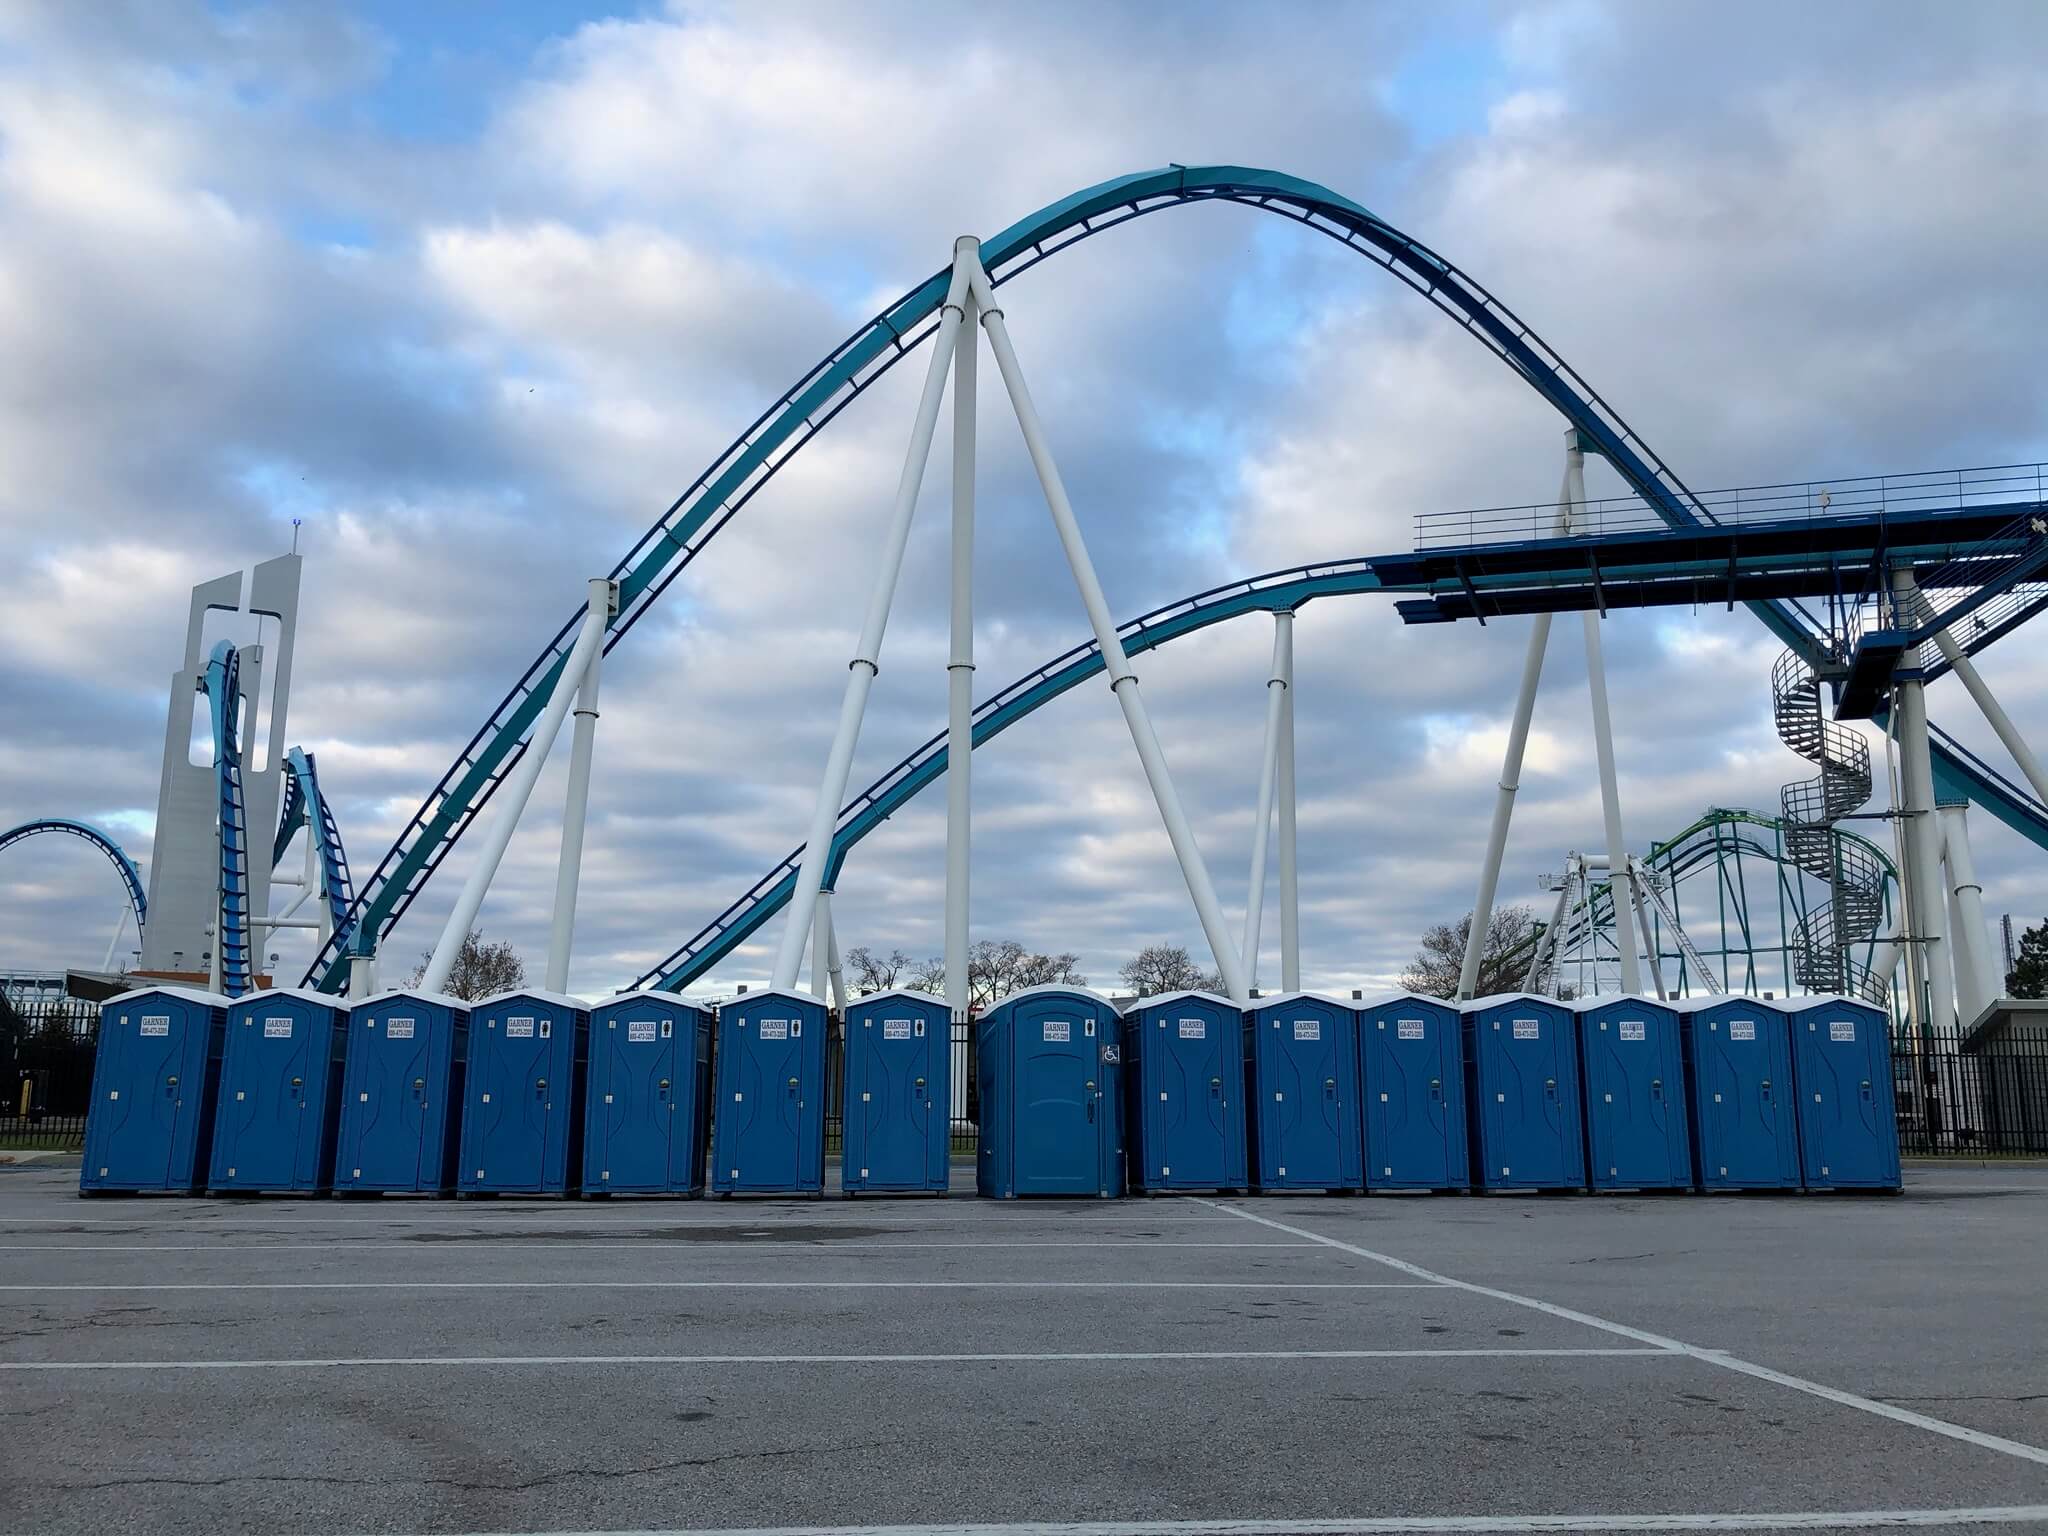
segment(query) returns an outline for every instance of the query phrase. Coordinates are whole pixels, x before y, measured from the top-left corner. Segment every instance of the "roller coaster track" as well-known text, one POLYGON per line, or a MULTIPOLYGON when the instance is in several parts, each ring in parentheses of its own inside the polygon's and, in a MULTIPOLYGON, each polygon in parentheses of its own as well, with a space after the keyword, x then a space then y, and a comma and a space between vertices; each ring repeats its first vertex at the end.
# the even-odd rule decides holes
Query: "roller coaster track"
POLYGON ((314 842, 321 879, 320 896, 325 905, 331 930, 338 933, 345 927, 352 898, 349 872, 338 826, 320 789, 313 755, 295 747, 286 752, 285 800, 272 853, 273 868, 282 861, 291 839, 301 825, 305 825, 314 842))
MULTIPOLYGON (((1107 181, 1050 205, 982 243, 982 261, 998 287, 1079 241, 1150 213, 1190 204, 1227 202, 1288 218, 1334 240, 1388 272, 1447 314, 1564 415, 1663 520, 1678 527, 1713 522, 1714 518, 1646 443, 1552 348, 1471 276, 1360 205, 1314 183, 1275 172, 1234 166, 1175 166, 1107 181)), ((620 605, 604 644, 609 653, 704 548, 809 440, 888 370, 931 336, 951 272, 943 268, 850 336, 762 414, 668 508, 612 572, 620 605)), ((407 909, 522 754, 585 615, 572 613, 436 784, 355 896, 345 937, 340 929, 316 954, 305 979, 330 991, 343 985, 347 948, 371 951, 407 909)), ((1795 606, 1766 600, 1749 605, 1782 641, 1800 651, 1818 655, 1817 627, 1795 606)), ((2043 812, 2040 838, 2048 844, 2048 812, 2043 812)))
POLYGON ((249 990, 253 979, 250 910, 249 856, 241 761, 239 653, 230 641, 217 642, 200 679, 200 689, 209 697, 218 797, 219 837, 219 917, 214 942, 217 948, 222 989, 228 997, 239 997, 249 990))
POLYGON ((66 834, 83 839, 100 850, 114 866, 124 884, 139 935, 146 919, 147 903, 144 885, 134 863, 109 833, 90 823, 67 818, 46 817, 29 821, 0 833, 0 851, 32 836, 48 833, 66 834))

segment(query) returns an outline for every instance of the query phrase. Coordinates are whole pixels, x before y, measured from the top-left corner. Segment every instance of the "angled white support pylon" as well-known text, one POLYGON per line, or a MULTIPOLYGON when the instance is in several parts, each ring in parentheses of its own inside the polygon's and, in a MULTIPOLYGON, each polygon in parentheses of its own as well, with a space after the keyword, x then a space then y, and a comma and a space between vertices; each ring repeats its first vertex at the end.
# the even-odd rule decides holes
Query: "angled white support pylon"
POLYGON ((1938 810, 1942 830, 1944 863, 1948 874, 1949 928, 1954 938, 1954 955, 1960 1022, 1971 1023, 2002 993, 2003 988, 1983 911, 1981 884, 1976 873, 1968 830, 1967 805, 1945 805, 1938 810))
MULTIPOLYGON (((1914 999, 1913 1018, 1942 1031, 1956 1024, 1956 995, 1951 951, 1945 937, 1946 915, 1941 883, 1940 836, 1933 785, 1924 685, 1916 680, 1894 683, 1895 723, 1900 761, 1903 820, 1901 840, 1907 896, 1913 920, 1911 937, 1919 940, 1920 972, 1925 992, 1924 1009, 1918 996, 1914 999)), ((1910 567, 1892 573, 1896 610, 1907 615, 1916 611, 1917 590, 1910 567)))
POLYGON ((835 945, 832 929, 830 890, 821 890, 816 898, 814 919, 810 941, 811 967, 811 989, 813 996, 823 1002, 828 996, 828 982, 835 945))
POLYGON ((609 619, 609 604, 596 598, 597 581, 593 581, 585 619, 516 769, 507 784, 505 800, 487 835, 478 861, 458 897, 418 985, 430 993, 444 990, 465 937, 469 932, 571 704, 578 692, 593 655, 600 650, 609 619))
POLYGON ((1282 693, 1282 712, 1277 755, 1278 876, 1280 888, 1280 929, 1283 991, 1293 992, 1301 989, 1295 742, 1295 690, 1293 684, 1293 613, 1276 613, 1276 641, 1282 653, 1282 665, 1287 684, 1282 693))
POLYGON ((828 906, 825 912, 825 932, 827 959, 832 1005, 843 1017, 847 1006, 847 999, 844 976, 836 934, 828 906))
POLYGON ((978 270, 978 260, 971 254, 956 258, 952 279, 943 307, 884 546, 859 641, 849 671, 838 724, 822 778, 772 973, 774 987, 791 989, 799 972, 868 696, 878 669, 878 657, 898 581, 962 316, 970 263, 978 270))
MULTIPOLYGON (((566 993, 580 878, 603 653, 601 645, 590 655, 575 702, 572 741, 546 977, 546 990, 556 993, 566 993)), ((616 611, 617 586, 607 578, 589 581, 588 603, 610 615, 616 611)))
POLYGON ((1107 672, 1229 997, 1242 1004, 1250 997, 1237 945, 1232 942, 1209 874, 1187 819, 1088 552, 987 276, 976 257, 971 278, 973 295, 1061 542, 1102 653, 1107 672))
MULTIPOLYGON (((963 322, 968 328, 968 345, 956 346, 954 355, 950 639, 948 670, 946 901, 944 931, 945 994, 953 1022, 965 1022, 969 1008, 971 833, 972 692, 974 669, 973 602, 973 561, 976 462, 977 346, 972 329, 978 310, 971 293, 963 301, 963 322)), ((955 240, 956 263, 964 256, 978 261, 979 241, 973 236, 955 240)))
POLYGON ((1273 815, 1280 733, 1289 681, 1285 665, 1284 640, 1276 615, 1273 653, 1267 688, 1266 724, 1262 745, 1261 770, 1249 876, 1242 959, 1248 987, 1256 988, 1270 825, 1273 815))

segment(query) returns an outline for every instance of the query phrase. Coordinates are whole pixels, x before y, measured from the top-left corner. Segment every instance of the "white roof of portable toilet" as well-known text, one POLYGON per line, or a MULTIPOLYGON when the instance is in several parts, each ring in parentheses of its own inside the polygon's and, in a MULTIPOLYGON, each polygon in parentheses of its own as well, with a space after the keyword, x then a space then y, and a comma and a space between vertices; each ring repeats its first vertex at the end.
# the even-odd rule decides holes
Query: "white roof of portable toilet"
POLYGON ((201 1003, 210 1006, 227 1007, 233 1000, 222 994, 211 993, 201 989, 165 983, 140 987, 104 1000, 102 1007, 153 994, 173 996, 185 1001, 201 1003))
POLYGON ((677 993, 658 989, 643 988, 609 996, 585 1005, 593 1012, 602 1007, 611 1007, 644 1000, 652 1001, 665 1005, 698 1008, 703 1006, 692 1003, 677 993))
POLYGON ((1156 1006, 1162 1006, 1182 998, 1193 998, 1215 1003, 1227 1008, 1235 1008, 1235 1004, 1228 998, 1204 989, 1179 989, 1172 991, 1135 999, 1125 1007, 1124 1012, 1130 1013, 1156 1006))
POLYGON ((1455 1012, 1461 1005, 1455 1000, 1407 990, 1397 990, 1372 995, 1356 1000, 1349 1005, 1356 1011, 1363 1011, 1396 1003, 1412 1001, 1447 1008, 1455 1012))
POLYGON ((778 997, 822 1008, 826 1006, 825 1000, 798 989, 772 986, 738 995, 728 1001, 727 1006, 750 1003, 759 999, 778 997))
POLYGON ((527 999, 574 1011, 587 1012, 591 1006, 587 1001, 570 995, 523 987, 506 990, 479 1000, 469 1005, 473 1012, 512 999, 527 999))
POLYGON ((265 988, 232 1000, 233 1005, 247 1004, 268 998, 290 998, 346 1012, 350 1006, 346 998, 333 994, 324 993, 315 989, 297 986, 265 988))
POLYGON ((1818 994, 1785 999, 1775 1005, 1788 1012, 1795 1012, 1818 1007, 1830 1007, 1848 1004, 1874 1011, 1883 1011, 1874 1004, 1842 994, 1818 994))
POLYGON ((1348 1010, 1354 1006, 1347 1001, 1322 993, 1305 990, 1296 990, 1271 996, 1251 999, 1246 1006, 1246 1011, 1259 1012, 1297 1000, 1315 1001, 1348 1010))
POLYGON ((1472 999, 1458 1006, 1467 1010, 1513 1003, 1519 1001, 1531 1001, 1554 1007, 1568 1007, 1568 1003, 1553 997, 1522 991, 1492 994, 1472 999))
POLYGON ((1763 1008, 1777 1008, 1782 1006, 1777 1000, 1761 998, 1746 994, 1708 994, 1674 1000, 1664 1005, 1680 1012, 1694 1012, 1710 1007, 1726 1004, 1743 1004, 1763 1008))
POLYGON ((1615 993, 1588 996, 1564 1001, 1563 1006, 1581 1014, 1593 1008, 1623 1003, 1676 1009, 1678 1000, 1663 1000, 1644 994, 1629 994, 1615 993))
POLYGON ((401 998, 466 1012, 476 1006, 469 1001, 449 994, 410 988, 393 988, 380 991, 364 998, 347 1000, 351 1010, 401 998))
POLYGON ((990 1006, 996 1007, 1038 994, 1055 992, 1092 998, 1115 1012, 1115 1002, 1109 996, 1083 985, 1063 983, 1047 983, 1021 989, 1009 994, 990 1006))
POLYGON ((851 1000, 849 1006, 865 1003, 876 1003, 895 996, 933 1005, 942 1008, 947 1006, 943 998, 925 991, 911 988, 894 987, 878 992, 864 995, 851 1000))

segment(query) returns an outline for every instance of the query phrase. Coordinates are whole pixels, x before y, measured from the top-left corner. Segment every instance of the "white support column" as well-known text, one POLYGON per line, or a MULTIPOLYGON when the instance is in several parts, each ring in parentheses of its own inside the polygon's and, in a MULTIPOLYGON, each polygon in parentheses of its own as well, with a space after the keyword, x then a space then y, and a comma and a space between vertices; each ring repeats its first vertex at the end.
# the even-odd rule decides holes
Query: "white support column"
POLYGON ((1103 656, 1106 669, 1228 994, 1240 1004, 1250 1000, 1237 946, 1232 942, 1210 877, 1192 833, 1095 572, 988 279, 977 260, 972 274, 973 294, 1058 533, 1103 656))
POLYGON ((1529 637, 1515 710, 1512 720, 1478 887, 1473 906, 1458 991, 1459 1000, 1474 996, 1510 823, 1552 621, 1550 613, 1538 613, 1529 637))
MULTIPOLYGON (((1952 956, 1944 935, 1945 916, 1940 869, 1940 832, 1936 816, 1923 682, 1912 681, 1895 684, 1895 714, 1905 816, 1902 846, 1907 856, 1907 884, 1927 997, 1924 1013, 1916 1007, 1916 1014, 1938 1031, 1953 1027, 1957 1019, 1952 956)), ((1910 569, 1895 570, 1893 580, 1898 607, 1907 614, 1915 611, 1915 590, 1910 569)))
POLYGON ((827 999, 832 941, 830 890, 820 890, 815 900, 814 919, 810 934, 811 987, 812 995, 822 1002, 827 999))
POLYGON ((1285 681, 1276 765, 1278 781, 1278 875, 1280 890, 1280 934, 1283 991, 1292 992, 1301 989, 1295 742, 1295 691, 1293 681, 1293 613, 1285 612, 1276 615, 1276 644, 1282 653, 1282 670, 1285 681))
MULTIPOLYGON (((323 950, 332 933, 332 916, 325 894, 325 871, 320 866, 321 861, 316 848, 318 840, 316 833, 317 809, 308 805, 305 829, 305 853, 301 900, 310 892, 316 893, 317 907, 321 925, 318 935, 318 944, 323 950)), ((296 910, 297 901, 291 910, 296 910)))
MULTIPOLYGON (((1548 956, 1557 950, 1565 919, 1572 883, 1567 864, 1567 871, 1560 880, 1556 902, 1548 925, 1539 937, 1524 979, 1523 990, 1533 993, 1537 992, 1548 956)), ((1465 983, 1460 993, 1461 998, 1469 996, 1472 983, 1465 983)))
MULTIPOLYGON (((554 993, 566 993, 580 877, 603 650, 601 644, 590 653, 575 703, 572 741, 545 986, 554 993)), ((608 579, 598 578, 588 583, 588 604, 606 615, 607 624, 614 609, 616 588, 608 579)))
POLYGON ((442 992, 511 838, 594 653, 600 649, 608 621, 608 603, 592 603, 515 771, 505 785, 502 804, 484 842, 480 855, 450 914, 419 984, 427 992, 442 992))
POLYGON ((830 984, 832 1005, 843 1018, 847 1004, 847 997, 843 970, 829 905, 830 892, 824 892, 828 902, 823 913, 825 925, 826 961, 830 984))
POLYGON ((1262 747, 1261 768, 1248 888, 1243 947, 1243 962, 1248 988, 1256 988, 1270 825, 1273 818, 1280 730, 1289 680, 1284 666, 1283 637, 1276 614, 1273 654, 1267 688, 1267 714, 1262 747))
POLYGON ((839 719, 818 793, 772 974, 772 985, 785 989, 792 987, 799 972, 837 816, 845 794, 847 781, 893 600, 960 325, 971 260, 956 259, 952 281, 943 307, 885 542, 856 651, 850 666, 839 719))
POLYGON ((130 913, 130 903, 124 898, 120 906, 115 927, 110 938, 102 968, 103 973, 112 974, 115 957, 130 913))
POLYGON ((359 1000, 373 995, 377 989, 377 980, 374 954, 351 954, 349 960, 349 977, 347 994, 350 999, 359 1000))
POLYGON ((1649 969, 1653 988, 1658 999, 1663 1000, 1669 996, 1663 978, 1658 947, 1652 936, 1655 931, 1648 914, 1635 861, 1631 859, 1627 865, 1626 882, 1636 920, 1643 938, 1643 946, 1649 969))
POLYGON ((1946 628, 1936 634, 1936 644, 2037 795, 2048 802, 2048 773, 2044 773, 2042 765, 1968 657, 1964 654, 1946 628))
MULTIPOLYGON (((953 403, 950 642, 948 672, 946 905, 944 927, 945 992, 952 1020, 963 1023, 968 1017, 970 925, 972 694, 974 670, 973 601, 973 559, 976 473, 977 341, 972 328, 978 311, 971 293, 963 300, 963 325, 968 327, 965 345, 955 345, 953 403)), ((978 239, 962 236, 955 244, 956 260, 978 260, 978 239)))
POLYGON ((1993 951, 1982 904, 1982 889, 1974 867, 1974 855, 1969 840, 1966 805, 1949 805, 1939 809, 1950 902, 1950 930, 1954 938, 1954 953, 1961 1023, 1972 1023, 2003 991, 2003 978, 1993 951))

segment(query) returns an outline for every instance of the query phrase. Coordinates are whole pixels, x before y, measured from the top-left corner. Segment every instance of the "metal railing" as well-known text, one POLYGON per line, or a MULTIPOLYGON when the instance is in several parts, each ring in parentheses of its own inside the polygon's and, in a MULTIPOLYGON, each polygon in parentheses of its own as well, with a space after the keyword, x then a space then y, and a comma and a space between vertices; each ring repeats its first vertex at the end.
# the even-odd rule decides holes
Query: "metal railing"
POLYGON ((0 1152, 22 1150, 68 1150, 82 1147, 86 1114, 90 1098, 99 1013, 98 1005, 57 995, 22 998, 0 1012, 0 1139, 0 1152))
MULTIPOLYGON (((1955 510, 2043 500, 2048 491, 2048 464, 1980 467, 1727 488, 1697 493, 1695 499, 1717 525, 1733 525, 1955 510)), ((1420 514, 1415 519, 1415 545, 1420 549, 1554 538, 1559 503, 1553 502, 1420 514)), ((1572 537, 1672 531, 1669 521, 1643 496, 1631 494, 1573 503, 1571 510, 1572 537)))

